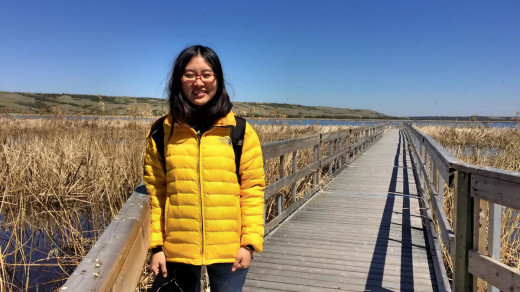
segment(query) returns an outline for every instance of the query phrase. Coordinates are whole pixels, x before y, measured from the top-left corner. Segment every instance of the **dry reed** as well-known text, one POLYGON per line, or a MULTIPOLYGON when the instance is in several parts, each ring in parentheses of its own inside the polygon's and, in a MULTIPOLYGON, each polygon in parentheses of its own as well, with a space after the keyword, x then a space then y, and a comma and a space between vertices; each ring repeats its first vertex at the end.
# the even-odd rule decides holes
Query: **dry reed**
MULTIPOLYGON (((0 213, 3 217, 0 223, 0 228, 4 231, 2 256, 4 269, 2 279, 10 289, 35 289, 29 283, 40 271, 30 273, 29 268, 53 266, 58 270, 62 270, 65 278, 81 260, 125 201, 142 176, 143 140, 149 123, 132 121, 80 120, 59 119, 43 120, 26 120, 3 118, 0 122, 0 165, 5 165, 0 170, 0 213), (23 280, 18 279, 22 273, 23 280)), ((55 288, 60 285, 58 281, 55 285, 48 283, 40 283, 55 288)))
MULTIPOLYGON (((53 268, 62 274, 60 278, 47 280, 46 287, 52 289, 58 288, 88 251, 124 203, 131 192, 142 179, 142 165, 146 135, 151 122, 131 120, 81 120, 65 119, 60 116, 53 119, 43 119, 37 120, 0 117, 0 176, 0 226, 3 236, 0 240, 0 290, 30 290, 35 288, 33 279, 44 269, 53 268)), ((336 127, 271 125, 253 125, 262 143, 304 136, 323 131, 335 131, 336 127)), ((266 169, 272 168, 277 171, 266 171, 267 181, 275 181, 280 164, 274 159, 266 163, 266 169)), ((298 154, 298 164, 299 168, 313 160, 312 148, 298 154)), ((298 181, 298 193, 302 193, 311 186, 309 177, 298 181)), ((292 170, 292 156, 288 155, 283 167, 286 174, 292 170)), ((286 207, 291 202, 287 199, 286 207)), ((324 155, 328 149, 323 149, 324 155)))
MULTIPOLYGON (((503 128, 471 127, 425 126, 418 129, 429 135, 446 148, 455 156, 462 161, 480 166, 499 168, 511 171, 520 172, 520 129, 516 128, 503 128)), ((520 271, 520 211, 507 208, 503 208, 502 215, 501 242, 501 261, 506 264, 520 271)), ((444 201, 444 210, 451 225, 452 223, 453 199, 453 189, 449 188, 445 184, 444 201)), ((451 258, 445 253, 445 259, 447 259, 447 265, 451 271, 453 267, 451 258)))

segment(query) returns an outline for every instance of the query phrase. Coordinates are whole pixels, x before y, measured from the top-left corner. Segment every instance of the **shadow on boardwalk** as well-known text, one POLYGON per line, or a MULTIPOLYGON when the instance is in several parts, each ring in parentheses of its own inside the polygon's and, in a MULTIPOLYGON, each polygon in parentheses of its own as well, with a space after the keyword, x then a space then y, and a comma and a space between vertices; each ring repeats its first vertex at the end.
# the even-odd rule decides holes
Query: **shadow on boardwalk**
POLYGON ((413 173, 405 149, 407 149, 399 130, 392 129, 382 139, 333 180, 329 188, 322 190, 288 221, 266 239, 264 253, 256 254, 243 291, 436 291, 432 266, 425 240, 413 173))
MULTIPOLYGON (((401 241, 400 290, 414 290, 414 275, 412 245, 412 229, 410 217, 410 195, 409 188, 406 150, 403 135, 399 132, 399 141, 397 146, 391 180, 389 185, 387 197, 382 216, 376 243, 365 287, 365 291, 392 291, 383 287, 383 279, 388 246, 389 241, 396 241, 390 237, 390 230, 392 222, 392 216, 394 212, 395 197, 397 196, 397 184, 400 156, 402 156, 403 188, 401 195, 402 201, 401 241)), ((434 278, 432 274, 432 286, 435 286, 434 278)))

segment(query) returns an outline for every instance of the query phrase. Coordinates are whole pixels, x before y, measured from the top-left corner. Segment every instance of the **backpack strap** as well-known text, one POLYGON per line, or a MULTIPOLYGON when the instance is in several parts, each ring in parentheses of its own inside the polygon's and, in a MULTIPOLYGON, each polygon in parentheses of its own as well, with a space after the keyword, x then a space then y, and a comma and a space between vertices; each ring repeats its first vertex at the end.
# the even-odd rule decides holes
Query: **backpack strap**
POLYGON ((236 173, 239 184, 241 180, 239 172, 240 162, 245 133, 246 121, 244 118, 235 115, 236 126, 231 128, 230 136, 232 143, 235 156, 236 173))
POLYGON ((154 141, 156 145, 157 150, 161 159, 163 170, 166 174, 166 169, 164 149, 165 148, 164 141, 164 128, 163 123, 166 118, 167 118, 167 114, 153 123, 151 127, 150 133, 148 137, 149 138, 151 137, 154 141))

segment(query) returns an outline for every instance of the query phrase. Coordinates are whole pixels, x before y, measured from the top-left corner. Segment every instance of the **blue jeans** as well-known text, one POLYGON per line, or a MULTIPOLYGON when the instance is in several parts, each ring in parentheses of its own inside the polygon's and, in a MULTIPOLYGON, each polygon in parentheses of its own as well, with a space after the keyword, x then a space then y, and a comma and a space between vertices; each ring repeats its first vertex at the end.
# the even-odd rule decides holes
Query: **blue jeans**
MULTIPOLYGON (((234 272, 230 271, 234 263, 219 263, 206 266, 209 278, 210 288, 211 292, 241 292, 244 284, 247 273, 249 269, 238 269, 234 272)), ((167 279, 164 279, 160 273, 156 277, 154 281, 154 287, 157 281, 171 281, 175 278, 176 285, 181 288, 183 292, 200 292, 201 266, 197 266, 179 263, 167 262, 167 279)), ((166 289, 160 289, 160 292, 165 291, 169 291, 166 289)))

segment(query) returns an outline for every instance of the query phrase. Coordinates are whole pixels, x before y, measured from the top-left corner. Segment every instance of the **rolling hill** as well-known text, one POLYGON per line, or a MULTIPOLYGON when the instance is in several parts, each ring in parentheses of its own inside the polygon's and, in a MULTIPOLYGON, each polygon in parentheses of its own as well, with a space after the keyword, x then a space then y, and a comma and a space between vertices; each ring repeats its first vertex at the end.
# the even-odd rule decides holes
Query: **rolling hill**
MULTIPOLYGON (((166 99, 143 97, 105 96, 97 95, 36 93, 29 93, 0 91, 0 113, 39 114, 89 115, 109 115, 160 116, 168 111, 168 104, 166 99)), ((234 102, 233 111, 237 114, 245 116, 254 117, 299 118, 359 119, 391 119, 391 117, 372 110, 362 109, 354 109, 314 106, 306 106, 294 104, 274 103, 234 102)))

